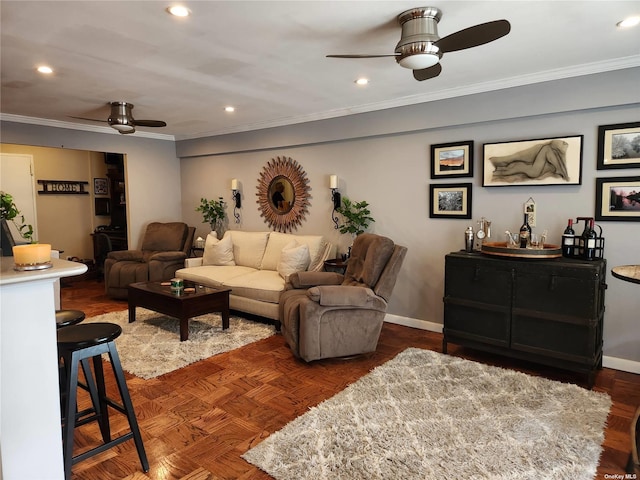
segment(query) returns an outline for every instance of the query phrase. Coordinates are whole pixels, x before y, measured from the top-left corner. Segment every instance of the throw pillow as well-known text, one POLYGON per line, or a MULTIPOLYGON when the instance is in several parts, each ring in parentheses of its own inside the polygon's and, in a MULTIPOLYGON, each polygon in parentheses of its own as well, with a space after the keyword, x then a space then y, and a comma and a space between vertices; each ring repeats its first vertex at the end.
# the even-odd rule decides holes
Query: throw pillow
POLYGON ((203 261, 202 265, 227 266, 232 266, 236 265, 234 260, 233 247, 231 237, 225 236, 222 240, 218 240, 215 232, 211 232, 207 237, 205 244, 203 256, 203 261))
POLYGON ((310 259, 309 247, 305 244, 299 244, 294 240, 283 248, 280 257, 277 267, 278 273, 287 281, 288 276, 296 272, 305 271, 309 265, 310 259))

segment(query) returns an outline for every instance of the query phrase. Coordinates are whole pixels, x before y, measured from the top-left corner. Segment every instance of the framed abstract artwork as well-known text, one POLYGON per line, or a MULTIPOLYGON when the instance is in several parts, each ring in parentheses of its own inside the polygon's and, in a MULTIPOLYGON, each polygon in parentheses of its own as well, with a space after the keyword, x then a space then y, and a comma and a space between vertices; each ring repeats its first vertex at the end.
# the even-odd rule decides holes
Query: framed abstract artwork
POLYGON ((568 137, 558 137, 498 143, 487 143, 483 145, 483 186, 487 187, 510 186, 564 185, 581 185, 583 135, 577 135, 568 137))
POLYGON ((611 178, 596 178, 596 198, 595 219, 599 221, 640 221, 640 177, 613 177, 611 178))
POLYGON ((431 179, 444 178, 473 177, 473 141, 464 141, 452 143, 431 145, 431 179))
POLYGON ((472 183, 461 183, 459 184, 430 184, 430 218, 472 219, 472 183))
POLYGON ((597 170, 608 169, 633 168, 640 168, 640 122, 606 125, 598 126, 598 142, 597 165, 597 170))

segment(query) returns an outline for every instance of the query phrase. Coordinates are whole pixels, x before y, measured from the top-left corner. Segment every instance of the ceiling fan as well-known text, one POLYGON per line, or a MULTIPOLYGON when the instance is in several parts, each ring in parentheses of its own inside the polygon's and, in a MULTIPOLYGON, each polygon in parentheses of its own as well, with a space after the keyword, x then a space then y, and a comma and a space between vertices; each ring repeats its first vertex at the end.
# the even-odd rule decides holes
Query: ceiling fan
POLYGON ((442 38, 438 37, 437 26, 442 16, 442 11, 435 7, 418 7, 403 12, 397 17, 402 29, 401 37, 395 48, 395 53, 378 55, 360 54, 326 55, 330 58, 367 58, 394 57, 401 66, 413 70, 414 79, 421 81, 436 77, 441 73, 442 68, 439 62, 443 54, 483 45, 498 39, 508 34, 511 28, 510 23, 506 20, 498 20, 480 24, 458 31, 442 38))
MULTIPOLYGON (((110 114, 106 122, 113 128, 122 134, 126 134, 135 133, 135 126, 156 127, 166 127, 166 122, 158 120, 140 120, 134 119, 132 114, 133 104, 126 102, 109 102, 111 110, 110 114)), ((71 117, 85 120, 98 121, 103 122, 103 120, 99 120, 82 117, 71 117)))

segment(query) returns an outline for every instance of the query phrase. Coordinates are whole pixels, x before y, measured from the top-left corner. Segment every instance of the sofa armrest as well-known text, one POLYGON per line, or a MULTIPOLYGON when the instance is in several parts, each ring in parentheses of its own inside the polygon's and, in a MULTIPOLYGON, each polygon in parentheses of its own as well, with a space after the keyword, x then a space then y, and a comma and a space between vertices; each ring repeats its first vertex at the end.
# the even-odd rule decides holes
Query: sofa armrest
POLYGON ((187 258, 186 252, 178 251, 166 251, 160 252, 155 253, 149 257, 149 261, 158 261, 165 262, 178 261, 182 261, 187 258))
POLYGON ((313 301, 318 303, 323 306, 337 306, 360 307, 368 307, 378 298, 370 288, 358 286, 345 286, 327 285, 325 286, 319 286, 310 288, 307 292, 307 296, 313 301))
POLYGON ((341 285, 344 279, 344 275, 334 272, 326 272, 305 271, 295 272, 289 276, 289 282, 294 289, 303 289, 323 285, 341 285))
POLYGON ((202 266, 203 262, 203 258, 201 257, 189 257, 191 258, 186 258, 184 261, 184 266, 185 268, 202 266))
POLYGON ((139 250, 122 250, 118 251, 112 251, 108 253, 107 258, 112 259, 118 261, 133 261, 144 262, 143 252, 139 250))

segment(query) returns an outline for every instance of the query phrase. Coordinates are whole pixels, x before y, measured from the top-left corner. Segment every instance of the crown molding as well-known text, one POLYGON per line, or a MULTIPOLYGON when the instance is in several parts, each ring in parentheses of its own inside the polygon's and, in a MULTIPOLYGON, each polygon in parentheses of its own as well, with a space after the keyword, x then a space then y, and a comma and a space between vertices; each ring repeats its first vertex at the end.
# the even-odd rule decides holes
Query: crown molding
POLYGON ((203 132, 191 135, 176 135, 176 140, 184 140, 223 135, 284 126, 293 124, 304 123, 375 111, 464 96, 552 81, 636 67, 640 67, 640 55, 613 59, 605 62, 597 62, 507 78, 496 81, 479 83, 456 88, 445 89, 422 94, 398 98, 387 101, 353 106, 302 116, 286 118, 276 120, 236 126, 207 133, 203 132))
MULTIPOLYGON (((252 123, 213 131, 201 132, 185 135, 173 135, 159 134, 142 131, 136 131, 132 136, 172 141, 193 139, 218 136, 317 121, 417 104, 523 86, 551 81, 583 76, 636 67, 640 67, 640 54, 601 62, 597 62, 507 78, 496 81, 478 83, 456 88, 445 89, 417 95, 402 97, 386 101, 346 107, 302 116, 280 118, 276 120, 252 123)), ((0 113, 0 120, 100 133, 120 135, 112 127, 100 126, 0 113)))

